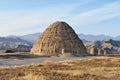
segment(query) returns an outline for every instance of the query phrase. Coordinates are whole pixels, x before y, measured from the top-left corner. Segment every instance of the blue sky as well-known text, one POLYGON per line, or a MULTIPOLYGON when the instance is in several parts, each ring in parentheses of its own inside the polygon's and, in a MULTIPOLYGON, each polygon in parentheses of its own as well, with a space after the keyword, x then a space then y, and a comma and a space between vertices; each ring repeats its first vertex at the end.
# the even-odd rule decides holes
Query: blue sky
POLYGON ((103 34, 112 36, 116 36, 120 35, 120 0, 0 0, 0 36, 15 35, 22 35, 39 32, 43 32, 50 24, 56 21, 64 21, 71 25, 76 32, 77 33, 92 34, 96 35, 103 34))

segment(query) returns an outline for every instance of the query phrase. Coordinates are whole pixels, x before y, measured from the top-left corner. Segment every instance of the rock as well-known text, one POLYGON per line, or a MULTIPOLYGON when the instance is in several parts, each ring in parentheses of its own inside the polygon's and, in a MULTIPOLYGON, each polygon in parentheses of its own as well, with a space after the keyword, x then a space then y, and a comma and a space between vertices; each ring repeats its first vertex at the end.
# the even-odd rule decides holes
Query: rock
POLYGON ((63 22, 56 22, 52 24, 43 32, 43 33, 36 41, 34 44, 32 50, 31 48, 31 53, 33 54, 45 56, 58 56, 62 54, 62 55, 66 53, 73 53, 75 55, 86 55, 87 51, 86 48, 83 43, 79 38, 78 36, 72 28, 73 27, 70 27, 67 23, 63 22))
POLYGON ((104 50, 103 50, 99 48, 98 51, 98 55, 104 55, 104 50))
POLYGON ((30 51, 30 47, 31 48, 33 44, 32 43, 21 39, 17 37, 12 37, 8 36, 10 37, 0 37, 0 50, 8 50, 9 48, 9 50, 13 49, 17 50, 17 47, 21 45, 23 45, 19 48, 26 48, 23 46, 28 46, 29 47, 29 51, 30 51))
POLYGON ((98 54, 98 50, 95 48, 90 48, 89 53, 92 55, 97 55, 98 54))
POLYGON ((104 50, 104 55, 107 55, 108 54, 106 50, 104 50))
POLYGON ((32 46, 20 45, 18 45, 15 50, 17 51, 15 52, 30 52, 30 51, 32 47, 32 46))
MULTIPOLYGON (((85 45, 87 48, 87 49, 94 48, 101 49, 101 50, 105 50, 106 52, 105 53, 109 54, 118 53, 120 52, 120 41, 112 40, 113 39, 110 39, 106 40, 98 41, 86 42, 85 45)), ((102 51, 99 52, 101 53, 102 51)), ((104 53, 105 52, 103 52, 103 53, 104 53)))
POLYGON ((14 51, 12 50, 6 50, 5 53, 14 53, 14 51))
POLYGON ((90 48, 88 52, 90 55, 97 55, 95 56, 100 55, 106 55, 107 53, 107 51, 99 48, 90 48))

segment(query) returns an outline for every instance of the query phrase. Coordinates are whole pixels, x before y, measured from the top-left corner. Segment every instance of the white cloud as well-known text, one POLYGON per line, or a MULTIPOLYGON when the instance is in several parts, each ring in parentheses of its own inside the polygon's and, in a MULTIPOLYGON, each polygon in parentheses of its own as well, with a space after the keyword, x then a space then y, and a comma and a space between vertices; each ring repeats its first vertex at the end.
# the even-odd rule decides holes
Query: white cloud
POLYGON ((10 34, 19 34, 21 30, 21 32, 25 31, 24 32, 25 35, 28 31, 29 34, 30 30, 31 32, 35 32, 36 31, 32 31, 37 29, 34 28, 39 25, 39 29, 41 26, 42 28, 44 27, 40 25, 42 25, 50 23, 57 20, 62 20, 64 16, 65 17, 70 15, 68 15, 70 12, 71 11, 79 5, 80 4, 73 4, 71 5, 64 6, 52 7, 54 6, 50 7, 45 7, 48 9, 43 8, 45 9, 40 8, 32 10, 33 9, 29 10, 24 10, 18 11, 20 10, 7 12, 0 12, 0 28, 1 26, 0 33, 1 31, 0 35, 3 34, 9 35, 10 34), (31 30, 29 29, 33 29, 31 30), (26 29, 28 30, 25 30, 26 29))
POLYGON ((120 16, 120 2, 115 2, 104 6, 103 7, 92 10, 82 13, 81 13, 77 15, 72 16, 72 17, 67 20, 69 23, 73 23, 73 25, 85 26, 88 25, 96 24, 101 22, 112 18, 118 16, 120 16))
POLYGON ((58 20, 62 20, 68 22, 70 24, 80 26, 85 25, 89 25, 96 24, 109 19, 120 15, 120 3, 118 2, 109 4, 100 8, 99 8, 89 11, 75 15, 72 15, 71 12, 79 6, 81 5, 81 6, 93 1, 95 0, 88 0, 82 3, 77 3, 62 5, 54 6, 49 6, 44 8, 28 9, 19 10, 11 11, 0 11, 0 35, 12 35, 10 34, 21 35, 31 33, 33 33, 37 31, 41 32, 42 31, 51 23, 58 20))

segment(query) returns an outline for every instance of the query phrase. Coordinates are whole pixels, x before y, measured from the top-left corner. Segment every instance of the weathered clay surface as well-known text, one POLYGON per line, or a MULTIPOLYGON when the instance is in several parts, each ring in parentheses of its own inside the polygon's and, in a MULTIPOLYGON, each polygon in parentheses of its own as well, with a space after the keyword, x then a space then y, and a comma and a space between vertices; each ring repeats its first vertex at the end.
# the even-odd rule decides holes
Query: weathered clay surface
POLYGON ((107 51, 100 48, 90 48, 88 52, 89 54, 94 55, 104 55, 108 54, 107 51))
POLYGON ((45 56, 57 56, 61 54, 62 56, 65 53, 72 53, 76 55, 80 55, 85 54, 87 53, 86 48, 83 44, 81 40, 79 38, 75 32, 67 23, 63 22, 56 22, 52 24, 43 32, 43 33, 36 41, 32 49, 31 48, 31 53, 45 56))

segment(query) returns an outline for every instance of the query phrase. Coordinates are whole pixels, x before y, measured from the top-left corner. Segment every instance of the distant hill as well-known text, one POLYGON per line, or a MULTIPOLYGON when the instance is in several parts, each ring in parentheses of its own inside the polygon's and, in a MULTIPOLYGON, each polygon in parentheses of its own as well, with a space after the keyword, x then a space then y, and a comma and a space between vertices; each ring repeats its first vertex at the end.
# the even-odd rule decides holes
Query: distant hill
POLYGON ((40 33, 32 33, 34 34, 30 34, 21 36, 18 37, 20 38, 27 41, 34 43, 36 41, 34 40, 38 40, 36 39, 42 34, 40 33))
POLYGON ((33 44, 32 43, 22 39, 15 36, 13 37, 14 36, 9 36, 7 37, 0 37, 0 49, 20 49, 18 50, 22 49, 26 49, 27 50, 31 48, 33 44))
POLYGON ((116 40, 120 40, 120 35, 114 38, 116 40))
MULTIPOLYGON (((94 47, 99 48, 106 49, 104 50, 111 51, 120 51, 120 36, 114 37, 103 35, 92 35, 78 34, 78 35, 83 42, 86 46, 88 48, 94 47)), ((32 33, 34 34, 30 34, 21 36, 16 36, 12 35, 5 37, 0 37, 0 49, 5 48, 16 48, 23 49, 23 48, 27 49, 31 49, 32 46, 35 41, 41 34, 42 33, 32 33)))
POLYGON ((81 39, 83 43, 90 42, 84 39, 81 39))
MULTIPOLYGON (((34 34, 30 34, 21 36, 18 37, 20 38, 27 41, 34 43, 37 39, 42 33, 32 33, 34 34)), ((82 41, 85 42, 83 43, 88 42, 86 38, 86 41, 83 36, 82 41)), ((13 37, 15 37, 14 35, 13 37)), ((80 34, 80 36, 81 36, 81 35, 80 34)))
POLYGON ((104 35, 93 35, 87 34, 89 35, 82 34, 78 34, 78 36, 82 39, 84 39, 90 41, 94 41, 107 39, 115 39, 113 37, 104 35))
POLYGON ((87 49, 94 48, 99 48, 105 50, 106 50, 106 51, 111 53, 112 52, 120 52, 120 41, 113 40, 111 39, 106 39, 108 40, 96 41, 86 42, 85 45, 87 48, 87 49))
MULTIPOLYGON (((83 42, 90 41, 94 41, 107 39, 120 40, 120 36, 115 37, 104 35, 93 35, 87 34, 89 35, 82 34, 78 34, 79 37, 81 37, 79 38, 83 40, 83 42)), ((42 34, 40 33, 34 33, 32 34, 31 34, 20 36, 20 38, 33 43, 36 41, 34 40, 38 40, 36 39, 42 34)))

